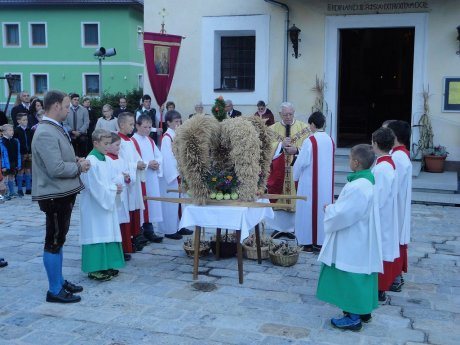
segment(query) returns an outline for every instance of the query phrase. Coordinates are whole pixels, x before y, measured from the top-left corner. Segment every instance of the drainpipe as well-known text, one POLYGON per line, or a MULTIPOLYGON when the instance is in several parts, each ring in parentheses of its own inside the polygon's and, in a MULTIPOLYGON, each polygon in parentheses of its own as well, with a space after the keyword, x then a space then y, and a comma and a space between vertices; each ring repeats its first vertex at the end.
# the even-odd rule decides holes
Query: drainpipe
POLYGON ((288 6, 285 4, 278 1, 272 0, 264 0, 265 2, 270 3, 277 6, 282 7, 286 10, 286 22, 285 33, 284 38, 285 36, 284 53, 284 61, 283 65, 284 69, 283 84, 283 102, 287 102, 287 97, 288 75, 288 39, 289 19, 290 11, 288 6))

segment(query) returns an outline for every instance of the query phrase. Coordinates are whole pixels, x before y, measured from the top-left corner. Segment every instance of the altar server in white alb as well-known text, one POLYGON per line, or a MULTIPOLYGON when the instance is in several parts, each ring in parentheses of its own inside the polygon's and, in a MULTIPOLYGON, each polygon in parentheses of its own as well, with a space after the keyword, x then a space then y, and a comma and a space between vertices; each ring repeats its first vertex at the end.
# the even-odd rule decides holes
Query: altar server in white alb
POLYGON ((128 186, 128 202, 130 214, 130 228, 122 230, 123 231, 129 232, 132 239, 132 248, 128 253, 141 250, 145 244, 146 241, 141 234, 140 211, 144 209, 144 205, 141 188, 141 181, 142 173, 146 166, 136 149, 132 140, 127 136, 131 135, 134 129, 134 114, 126 112, 119 114, 118 119, 119 130, 118 134, 121 139, 119 158, 124 160, 128 167, 129 176, 131 181, 128 186))
POLYGON ((383 271, 379 213, 374 188, 374 177, 370 169, 375 158, 371 145, 361 144, 353 147, 350 152, 349 165, 353 172, 347 177, 348 182, 344 187, 335 203, 324 206, 325 211, 324 230, 326 235, 324 243, 318 258, 322 263, 317 290, 317 297, 321 300, 337 306, 342 309, 343 313, 340 317, 331 319, 332 325, 337 328, 351 330, 359 330, 363 327, 361 321, 368 323, 371 319, 371 311, 378 307, 377 294, 378 280, 377 273, 383 271))
MULTIPOLYGON (((177 161, 174 155, 172 147, 175 138, 176 130, 181 125, 181 114, 175 110, 171 110, 166 113, 165 118, 168 128, 162 138, 161 147, 161 151, 163 159, 163 175, 160 179, 160 189, 162 197, 179 198, 179 193, 175 192, 168 192, 168 190, 177 190, 179 187, 179 175, 177 167, 177 161)), ((159 225, 159 231, 164 234, 168 238, 178 240, 182 238, 182 235, 189 235, 193 233, 192 231, 184 228, 179 231, 178 226, 179 228, 180 205, 176 203, 162 202, 162 209, 163 221, 159 225)))
POLYGON ((379 301, 383 302, 387 300, 385 292, 389 290, 395 278, 399 275, 397 262, 395 260, 399 258, 399 239, 397 197, 397 178, 395 169, 395 165, 389 152, 393 146, 395 137, 391 129, 382 127, 372 134, 372 143, 373 149, 377 157, 375 165, 372 171, 375 178, 375 188, 379 209, 381 233, 382 237, 383 274, 379 274, 378 288, 379 292, 379 301))
POLYGON ((99 129, 94 131, 92 135, 94 149, 88 154, 87 158, 91 163, 91 169, 80 177, 86 188, 81 192, 80 203, 80 216, 81 222, 80 239, 82 246, 82 271, 88 273, 89 278, 101 281, 109 280, 118 274, 117 268, 124 267, 124 260, 121 241, 121 237, 116 206, 116 195, 122 192, 122 185, 111 182, 110 164, 106 159, 107 148, 111 143, 111 133, 105 130, 99 129))
MULTIPOLYGON (((136 121, 136 132, 131 139, 143 161, 146 165, 145 176, 145 182, 141 182, 142 192, 143 196, 160 197, 159 178, 163 176, 163 160, 162 155, 155 143, 153 139, 149 137, 152 126, 152 118, 148 115, 140 115, 136 121)), ((162 206, 160 201, 144 200, 144 209, 141 213, 141 220, 143 231, 143 236, 152 242, 159 243, 164 239, 154 233, 153 223, 159 223, 163 221, 162 212, 162 206)))
POLYGON ((111 132, 111 144, 107 150, 106 158, 110 165, 111 177, 111 181, 116 184, 122 184, 123 188, 122 192, 117 196, 117 205, 118 219, 120 226, 124 256, 125 261, 129 261, 131 257, 130 253, 132 249, 131 233, 130 228, 130 222, 129 207, 127 189, 128 186, 131 181, 130 179, 128 165, 124 160, 119 158, 119 154, 121 143, 121 138, 117 133, 111 132))
POLYGON ((324 216, 323 205, 333 203, 334 191, 334 162, 335 144, 332 138, 324 131, 326 118, 321 112, 315 112, 308 118, 308 123, 313 134, 304 141, 294 165, 294 180, 298 182, 297 195, 306 196, 307 200, 297 200, 295 219, 295 233, 299 244, 304 245, 304 250, 310 252, 315 251, 319 251, 324 240, 324 216))
POLYGON ((400 255, 399 261, 400 263, 400 275, 396 278, 391 287, 391 291, 399 292, 404 284, 404 280, 402 276, 402 272, 407 272, 408 268, 408 261, 407 246, 410 241, 412 184, 412 164, 410 158, 410 154, 407 148, 409 145, 411 132, 409 124, 404 121, 399 120, 389 122, 387 126, 395 133, 395 143, 391 152, 392 158, 395 164, 398 183, 398 223, 399 233, 400 255))

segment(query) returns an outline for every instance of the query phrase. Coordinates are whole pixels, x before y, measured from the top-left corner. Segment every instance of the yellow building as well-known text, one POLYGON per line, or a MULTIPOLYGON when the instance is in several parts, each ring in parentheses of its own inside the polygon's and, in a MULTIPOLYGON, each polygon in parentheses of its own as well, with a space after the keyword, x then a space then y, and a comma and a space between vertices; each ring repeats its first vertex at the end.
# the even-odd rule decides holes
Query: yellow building
MULTIPOLYGON (((297 116, 304 120, 311 112, 317 96, 312 90, 318 79, 325 83, 324 99, 329 131, 339 147, 349 147, 356 143, 369 142, 371 133, 386 119, 404 119, 413 125, 412 150, 414 156, 419 136, 418 122, 423 112, 423 90, 429 90, 432 126, 435 134, 434 143, 446 146, 449 152, 450 168, 455 170, 460 159, 460 63, 458 34, 460 2, 456 0, 329 0, 288 0, 284 1, 256 0, 202 0, 198 1, 174 0, 146 0, 144 6, 145 31, 159 32, 162 20, 161 9, 167 9, 164 19, 167 33, 185 36, 181 47, 169 98, 176 103, 176 108, 185 115, 192 113, 195 103, 203 102, 206 113, 219 95, 232 100, 235 108, 247 115, 255 113, 258 100, 264 100, 279 120, 278 108, 283 99, 295 104, 297 116), (299 30, 297 58, 294 52, 292 39, 296 44, 293 23, 299 30)), ((150 85, 146 77, 145 92, 151 93, 150 85)))

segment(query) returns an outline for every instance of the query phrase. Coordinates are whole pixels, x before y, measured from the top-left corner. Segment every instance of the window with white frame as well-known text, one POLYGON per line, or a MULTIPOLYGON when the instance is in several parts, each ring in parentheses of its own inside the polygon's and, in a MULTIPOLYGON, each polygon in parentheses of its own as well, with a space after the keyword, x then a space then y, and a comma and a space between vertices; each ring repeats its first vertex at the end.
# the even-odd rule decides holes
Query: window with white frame
POLYGON ((220 41, 220 85, 216 90, 249 91, 253 91, 255 83, 255 36, 253 31, 248 31, 246 36, 221 36, 220 41))
POLYGON ((144 80, 143 75, 144 74, 138 74, 138 89, 143 89, 144 80))
POLYGON ((46 74, 32 74, 32 89, 34 94, 37 95, 44 95, 48 90, 48 75, 46 74))
POLYGON ((201 54, 202 58, 201 79, 201 91, 203 103, 213 104, 215 98, 225 92, 224 98, 232 99, 234 104, 245 105, 253 104, 262 99, 268 99, 269 72, 270 20, 270 15, 246 15, 242 16, 226 16, 202 17, 202 41, 201 54))
POLYGON ((3 26, 3 34, 4 32, 3 39, 3 46, 6 47, 20 47, 20 30, 19 23, 4 23, 3 26))
POLYGON ((5 82, 5 96, 8 96, 8 93, 11 87, 12 95, 16 95, 20 93, 22 90, 22 75, 18 73, 7 73, 3 75, 6 77, 5 82))
POLYGON ((30 46, 33 47, 46 47, 47 45, 47 36, 46 23, 30 23, 29 26, 29 34, 30 46))
POLYGON ((137 27, 137 40, 138 50, 142 50, 144 49, 143 38, 143 32, 142 27, 138 26, 137 27))
POLYGON ((98 96, 100 95, 99 84, 99 75, 97 74, 85 74, 84 77, 84 94, 88 96, 98 96))
POLYGON ((98 46, 99 44, 99 23, 82 23, 82 45, 85 46, 98 46))

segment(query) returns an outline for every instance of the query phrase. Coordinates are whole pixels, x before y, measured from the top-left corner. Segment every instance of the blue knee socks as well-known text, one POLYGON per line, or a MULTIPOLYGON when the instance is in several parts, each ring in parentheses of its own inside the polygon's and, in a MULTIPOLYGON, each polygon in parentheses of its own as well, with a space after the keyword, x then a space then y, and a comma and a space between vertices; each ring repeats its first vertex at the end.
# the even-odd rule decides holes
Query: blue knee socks
POLYGON ((57 295, 61 291, 62 287, 62 272, 61 253, 54 254, 49 252, 44 251, 43 258, 44 265, 46 270, 49 283, 49 290, 52 294, 57 295))
POLYGON ((62 273, 63 261, 63 249, 62 246, 59 253, 60 259, 60 264, 61 280, 61 287, 64 283, 64 278, 62 273))
POLYGON ((16 177, 17 186, 18 194, 21 191, 23 191, 23 187, 24 175, 22 174, 18 174, 16 177))
POLYGON ((25 174, 24 177, 25 181, 25 185, 26 191, 30 191, 31 189, 31 175, 29 174, 25 174))

